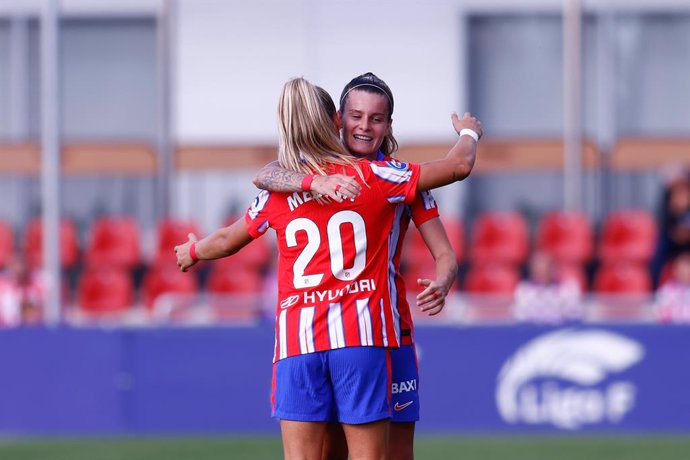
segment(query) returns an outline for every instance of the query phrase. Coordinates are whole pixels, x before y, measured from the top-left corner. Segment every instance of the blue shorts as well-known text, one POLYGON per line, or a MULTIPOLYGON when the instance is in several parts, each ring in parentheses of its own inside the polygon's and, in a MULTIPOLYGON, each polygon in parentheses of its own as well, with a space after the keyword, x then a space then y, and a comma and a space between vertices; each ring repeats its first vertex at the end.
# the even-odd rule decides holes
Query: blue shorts
POLYGON ((392 417, 391 422, 397 423, 418 421, 420 412, 418 386, 419 377, 416 350, 414 345, 404 345, 399 348, 390 350, 392 369, 391 404, 392 408, 392 417))
POLYGON ((279 419, 313 422, 322 421, 335 421, 348 424, 363 424, 391 417, 390 393, 391 383, 391 367, 389 350, 384 347, 352 347, 306 354, 282 359, 274 364, 273 375, 272 416, 279 419))

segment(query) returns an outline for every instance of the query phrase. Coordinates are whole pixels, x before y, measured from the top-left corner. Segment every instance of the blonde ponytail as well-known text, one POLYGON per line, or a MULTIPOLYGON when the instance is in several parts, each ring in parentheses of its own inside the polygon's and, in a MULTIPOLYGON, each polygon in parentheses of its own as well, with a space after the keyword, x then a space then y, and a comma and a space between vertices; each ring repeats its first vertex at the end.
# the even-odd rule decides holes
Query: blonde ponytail
POLYGON ((363 177, 359 163, 343 147, 335 131, 333 117, 335 113, 334 103, 326 91, 302 78, 294 78, 284 85, 278 105, 279 148, 278 155, 279 163, 284 168, 305 173, 326 175, 330 165, 352 166, 361 178, 363 177))

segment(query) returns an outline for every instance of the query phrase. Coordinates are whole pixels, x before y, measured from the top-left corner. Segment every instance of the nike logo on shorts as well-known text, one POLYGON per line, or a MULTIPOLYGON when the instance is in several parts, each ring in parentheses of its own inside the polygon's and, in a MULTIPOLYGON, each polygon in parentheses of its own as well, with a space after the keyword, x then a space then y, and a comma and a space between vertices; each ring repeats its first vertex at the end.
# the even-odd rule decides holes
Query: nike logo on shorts
POLYGON ((414 401, 409 401, 403 404, 400 404, 396 402, 394 406, 394 410, 397 411, 401 411, 413 404, 414 401))

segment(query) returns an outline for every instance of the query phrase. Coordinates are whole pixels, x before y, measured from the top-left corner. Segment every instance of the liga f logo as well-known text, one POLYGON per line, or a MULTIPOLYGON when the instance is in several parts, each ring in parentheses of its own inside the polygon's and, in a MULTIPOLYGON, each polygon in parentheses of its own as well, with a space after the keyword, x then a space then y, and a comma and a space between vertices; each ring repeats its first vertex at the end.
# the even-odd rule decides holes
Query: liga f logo
POLYGON ((499 373, 495 397, 500 416, 506 422, 512 424, 522 423, 536 425, 550 424, 561 429, 576 430, 587 424, 610 423, 619 423, 635 406, 637 388, 633 382, 626 380, 612 380, 611 377, 637 364, 644 357, 644 350, 641 344, 622 335, 603 330, 584 330, 566 329, 545 334, 534 339, 519 348, 504 364, 499 373))

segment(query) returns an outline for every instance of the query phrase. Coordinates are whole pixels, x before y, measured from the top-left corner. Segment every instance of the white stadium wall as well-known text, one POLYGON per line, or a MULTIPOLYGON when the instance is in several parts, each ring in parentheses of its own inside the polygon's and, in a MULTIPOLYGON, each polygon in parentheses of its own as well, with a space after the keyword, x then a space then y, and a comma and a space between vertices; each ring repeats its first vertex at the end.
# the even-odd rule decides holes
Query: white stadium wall
POLYGON ((449 119, 450 111, 465 110, 461 92, 461 48, 458 34, 461 17, 455 2, 436 1, 433 8, 421 1, 331 1, 307 0, 295 1, 263 0, 251 2, 231 2, 220 0, 180 0, 178 11, 178 37, 175 76, 175 131, 178 142, 224 142, 276 142, 276 105, 281 86, 291 77, 302 76, 324 87, 337 99, 343 86, 354 76, 369 71, 376 73, 389 84, 395 96, 394 128, 401 140, 448 140, 454 135, 449 119))

